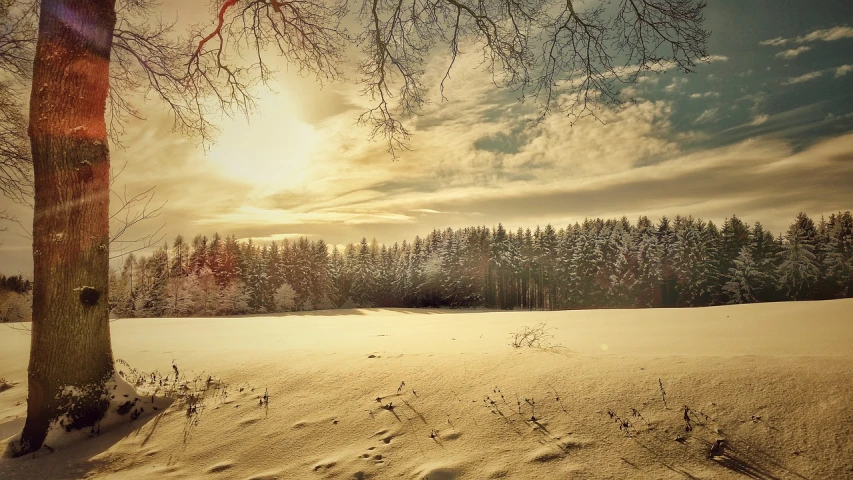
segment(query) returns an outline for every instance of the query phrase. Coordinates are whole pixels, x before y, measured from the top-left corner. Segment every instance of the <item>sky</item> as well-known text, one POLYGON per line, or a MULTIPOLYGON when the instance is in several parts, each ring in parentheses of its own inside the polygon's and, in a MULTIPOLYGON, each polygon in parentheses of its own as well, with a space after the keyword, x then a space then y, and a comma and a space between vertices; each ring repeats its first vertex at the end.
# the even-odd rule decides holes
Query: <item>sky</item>
MULTIPOLYGON (((442 102, 437 88, 448 59, 446 51, 435 52, 424 64, 432 101, 411 123, 411 150, 392 159, 382 140, 372 141, 356 120, 366 104, 356 83, 337 83, 320 86, 312 77, 302 78, 282 64, 269 89, 259 88, 259 109, 249 118, 224 118, 216 122, 222 132, 208 149, 171 131, 171 119, 156 100, 140 105, 146 120, 131 122, 123 139, 126 148, 112 150, 113 166, 127 165, 116 183, 133 194, 156 186, 155 201, 166 202, 159 217, 142 225, 149 230, 161 228, 169 245, 176 235, 221 234, 266 241, 303 236, 341 245, 367 238, 390 244, 438 229, 477 225, 533 228, 550 223, 558 228, 589 218, 628 218, 690 215, 719 223, 734 213, 750 224, 759 221, 774 234, 782 233, 801 210, 814 218, 853 208, 853 26, 853 3, 836 1, 712 0, 705 10, 709 58, 690 75, 671 71, 651 74, 622 90, 622 97, 637 100, 624 108, 600 110, 597 117, 576 122, 556 113, 540 123, 530 122, 536 107, 518 102, 514 93, 497 89, 472 54, 457 59, 442 102)), ((30 242, 14 224, 0 234, 0 274, 28 274, 32 268, 30 242)), ((202 3, 186 2, 179 11, 163 7, 164 17, 192 23, 213 17, 202 3)), ((0 198, 0 208, 16 214, 26 226, 32 218, 27 209, 0 198)))

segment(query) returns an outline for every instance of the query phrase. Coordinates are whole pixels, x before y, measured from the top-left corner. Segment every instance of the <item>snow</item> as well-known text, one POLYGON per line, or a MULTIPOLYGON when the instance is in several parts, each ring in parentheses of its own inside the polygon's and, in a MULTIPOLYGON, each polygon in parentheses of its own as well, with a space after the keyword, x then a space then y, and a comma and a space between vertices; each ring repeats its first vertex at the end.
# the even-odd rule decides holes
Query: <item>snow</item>
MULTIPOLYGON (((110 415, 114 424, 97 436, 83 435, 32 457, 0 460, 0 478, 170 478, 303 479, 608 478, 853 478, 853 321, 853 299, 681 309, 514 312, 373 309, 311 312, 285 315, 197 319, 124 319, 111 323, 115 356, 141 372, 171 374, 173 360, 185 378, 220 377, 229 387, 199 400, 198 410, 189 416, 186 401, 176 400, 168 409, 147 413, 132 423, 126 416, 110 415), (512 348, 510 334, 544 322, 553 336, 540 348, 512 348), (685 431, 685 405, 692 431, 685 431), (621 430, 614 418, 631 424, 621 430), (668 408, 664 408, 660 384, 664 388, 668 408), (269 402, 258 402, 268 389, 269 402)), ((21 431, 26 399, 27 332, 0 329, 0 374, 15 386, 0 394, 0 438, 10 439, 21 431)))

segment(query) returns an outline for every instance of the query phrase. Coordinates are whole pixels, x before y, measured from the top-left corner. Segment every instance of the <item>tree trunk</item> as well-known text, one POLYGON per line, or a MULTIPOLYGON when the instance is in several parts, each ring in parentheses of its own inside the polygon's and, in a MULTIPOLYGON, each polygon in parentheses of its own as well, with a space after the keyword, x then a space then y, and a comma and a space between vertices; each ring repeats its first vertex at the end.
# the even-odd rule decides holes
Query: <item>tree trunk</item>
POLYGON ((104 384, 114 372, 108 314, 109 222, 109 154, 104 116, 109 84, 109 62, 115 20, 115 0, 42 0, 31 95, 29 132, 34 166, 35 192, 33 235, 34 276, 32 337, 28 378, 29 384, 27 417, 22 436, 21 454, 41 448, 50 424, 64 415, 63 426, 69 429, 95 426, 109 406, 104 384))

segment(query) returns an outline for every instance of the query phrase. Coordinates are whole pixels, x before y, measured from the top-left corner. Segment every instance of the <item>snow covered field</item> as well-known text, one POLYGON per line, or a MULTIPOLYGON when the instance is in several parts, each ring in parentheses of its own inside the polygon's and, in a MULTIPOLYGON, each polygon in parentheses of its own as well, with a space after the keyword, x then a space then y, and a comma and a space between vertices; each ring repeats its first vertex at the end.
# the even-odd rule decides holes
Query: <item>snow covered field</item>
MULTIPOLYGON (((186 397, 171 404, 145 395, 138 404, 146 409, 135 421, 125 415, 114 429, 65 445, 60 442, 30 458, 0 459, 0 479, 97 478, 347 479, 564 478, 685 478, 832 479, 853 478, 853 299, 704 308, 549 312, 488 312, 409 310, 354 310, 314 312, 273 317, 120 320, 111 324, 115 356, 141 372, 173 375, 172 361, 185 378, 214 379, 194 411, 188 413, 186 397), (550 330, 547 348, 512 348, 509 334, 545 321, 550 330), (716 440, 724 441, 708 459, 716 440), (258 402, 268 390, 268 405, 258 402)), ((0 440, 20 433, 25 407, 29 334, 0 326, 0 375, 14 386, 0 394, 0 440)))

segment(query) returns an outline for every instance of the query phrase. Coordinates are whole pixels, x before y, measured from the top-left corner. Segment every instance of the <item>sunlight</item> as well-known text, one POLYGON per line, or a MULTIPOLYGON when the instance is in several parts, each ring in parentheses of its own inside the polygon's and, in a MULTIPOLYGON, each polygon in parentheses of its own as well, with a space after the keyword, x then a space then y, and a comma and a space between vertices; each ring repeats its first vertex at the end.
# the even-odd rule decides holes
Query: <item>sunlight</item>
POLYGON ((221 134, 207 156, 216 164, 219 173, 226 177, 253 185, 262 194, 298 187, 306 178, 311 166, 312 154, 319 145, 321 136, 314 127, 300 120, 293 102, 286 92, 273 93, 268 92, 260 96, 258 111, 247 121, 240 117, 223 122, 221 134))

